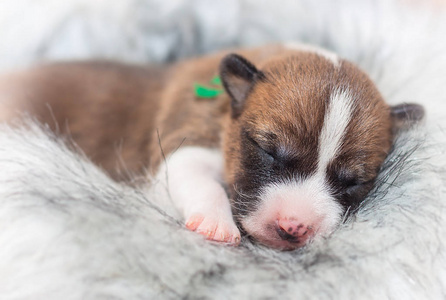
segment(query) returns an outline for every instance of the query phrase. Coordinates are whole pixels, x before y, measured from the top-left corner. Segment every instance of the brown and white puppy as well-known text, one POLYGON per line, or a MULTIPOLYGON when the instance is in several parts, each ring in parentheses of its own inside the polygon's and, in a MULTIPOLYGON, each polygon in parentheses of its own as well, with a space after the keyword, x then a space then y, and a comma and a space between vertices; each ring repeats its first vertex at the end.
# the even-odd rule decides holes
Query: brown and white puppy
POLYGON ((346 212, 357 207, 371 189, 381 166, 391 147, 394 133, 398 128, 422 119, 423 109, 412 103, 389 108, 371 80, 354 65, 325 50, 301 45, 275 45, 253 49, 241 50, 234 54, 224 52, 163 67, 145 67, 106 62, 78 62, 53 64, 3 76, 0 81, 0 117, 5 121, 10 121, 26 111, 62 135, 69 135, 91 159, 119 180, 123 178, 117 167, 121 158, 130 172, 141 173, 146 170, 168 186, 171 198, 184 217, 186 227, 216 241, 238 245, 241 234, 233 219, 237 222, 242 230, 262 244, 279 249, 293 249, 304 245, 313 238, 327 235, 334 230, 346 212), (226 92, 212 99, 196 98, 192 87, 196 83, 206 83, 219 73, 226 92))

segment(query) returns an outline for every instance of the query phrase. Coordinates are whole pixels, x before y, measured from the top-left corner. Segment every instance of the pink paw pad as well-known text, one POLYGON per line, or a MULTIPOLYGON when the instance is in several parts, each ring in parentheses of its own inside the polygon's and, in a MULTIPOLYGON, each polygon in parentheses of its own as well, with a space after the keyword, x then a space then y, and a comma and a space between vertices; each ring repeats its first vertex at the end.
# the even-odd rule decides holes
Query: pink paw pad
POLYGON ((206 239, 222 243, 233 245, 238 245, 240 242, 240 233, 238 229, 235 225, 232 219, 230 220, 226 220, 219 218, 207 217, 200 213, 196 213, 191 216, 186 222, 186 226, 189 230, 194 231, 206 237, 206 239))

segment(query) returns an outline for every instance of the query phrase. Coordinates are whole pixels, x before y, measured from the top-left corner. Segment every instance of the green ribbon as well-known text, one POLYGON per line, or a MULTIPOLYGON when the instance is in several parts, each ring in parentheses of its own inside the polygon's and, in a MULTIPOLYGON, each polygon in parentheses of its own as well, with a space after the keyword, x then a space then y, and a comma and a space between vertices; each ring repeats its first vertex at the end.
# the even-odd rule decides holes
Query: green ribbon
POLYGON ((221 80, 219 76, 215 76, 215 77, 211 79, 210 84, 211 84, 217 87, 215 87, 202 85, 197 83, 194 84, 194 88, 195 96, 199 98, 206 99, 214 98, 223 93, 224 91, 222 87, 222 85, 221 80))

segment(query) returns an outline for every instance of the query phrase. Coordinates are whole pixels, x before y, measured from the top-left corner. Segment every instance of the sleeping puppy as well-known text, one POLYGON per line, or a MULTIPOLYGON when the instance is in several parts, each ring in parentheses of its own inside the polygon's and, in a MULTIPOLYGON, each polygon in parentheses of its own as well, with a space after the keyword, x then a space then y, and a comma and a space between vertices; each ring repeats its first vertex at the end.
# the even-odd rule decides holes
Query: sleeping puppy
POLYGON ((97 164, 119 181, 125 178, 117 166, 122 159, 128 172, 154 177, 167 185, 171 199, 184 218, 185 226, 211 240, 234 245, 240 243, 240 230, 264 245, 283 250, 297 249, 315 238, 330 234, 348 211, 354 210, 371 190, 397 130, 420 120, 424 113, 420 105, 408 104, 391 107, 386 104, 372 81, 353 64, 328 51, 304 45, 287 44, 240 50, 234 53, 224 52, 165 66, 134 66, 110 62, 78 62, 50 64, 3 76, 0 80, 0 118, 10 122, 27 112, 62 136, 69 136, 97 164), (197 91, 197 85, 213 85, 204 94, 197 91), (222 84, 221 91, 217 81, 208 82, 218 74, 222 84))

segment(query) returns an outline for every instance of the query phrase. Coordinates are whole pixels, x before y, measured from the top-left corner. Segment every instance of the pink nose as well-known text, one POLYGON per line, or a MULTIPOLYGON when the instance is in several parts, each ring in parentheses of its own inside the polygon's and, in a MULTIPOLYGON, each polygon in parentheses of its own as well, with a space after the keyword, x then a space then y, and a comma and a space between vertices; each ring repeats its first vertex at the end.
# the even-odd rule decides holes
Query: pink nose
POLYGON ((309 237, 313 235, 313 230, 312 226, 306 225, 295 220, 284 219, 276 220, 276 230, 278 234, 282 239, 287 241, 291 243, 295 243, 304 244, 309 237))

